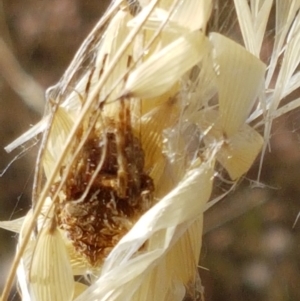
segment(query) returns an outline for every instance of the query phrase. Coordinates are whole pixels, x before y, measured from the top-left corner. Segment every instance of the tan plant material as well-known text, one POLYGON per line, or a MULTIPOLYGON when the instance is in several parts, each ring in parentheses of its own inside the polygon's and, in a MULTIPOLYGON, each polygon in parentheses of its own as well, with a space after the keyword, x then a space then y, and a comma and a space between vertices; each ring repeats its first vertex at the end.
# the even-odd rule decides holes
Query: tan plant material
POLYGON ((201 246, 204 211, 224 196, 217 197, 209 203, 215 175, 220 174, 231 181, 237 181, 247 172, 267 141, 272 119, 289 110, 297 100, 278 109, 279 101, 298 87, 296 67, 298 63, 299 16, 292 12, 300 7, 297 1, 276 2, 277 15, 276 26, 277 35, 271 60, 271 66, 267 67, 259 58, 272 1, 234 1, 246 48, 218 32, 206 32, 212 9, 212 1, 187 0, 119 1, 114 2, 85 41, 59 83, 47 92, 48 108, 43 119, 26 133, 6 148, 9 152, 39 133, 44 134, 37 162, 32 209, 24 219, 0 223, 2 227, 20 232, 17 254, 1 300, 6 300, 16 273, 23 300, 53 301, 136 300, 182 300, 186 295, 196 300, 203 299, 203 291, 197 269, 201 246), (269 84, 280 54, 284 57, 275 88, 270 90, 269 84), (253 127, 258 117, 266 116, 265 140, 253 127))

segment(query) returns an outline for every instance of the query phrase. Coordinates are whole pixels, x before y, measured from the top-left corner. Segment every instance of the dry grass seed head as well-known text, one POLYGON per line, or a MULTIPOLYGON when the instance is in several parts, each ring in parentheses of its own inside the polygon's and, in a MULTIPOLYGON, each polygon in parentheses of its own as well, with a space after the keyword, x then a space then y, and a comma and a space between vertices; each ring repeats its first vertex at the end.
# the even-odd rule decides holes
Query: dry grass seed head
MULTIPOLYGON (((223 165, 232 179, 239 179, 249 168, 263 145, 262 137, 246 123, 257 98, 263 94, 265 66, 258 58, 272 1, 258 2, 234 1, 246 47, 254 56, 236 43, 216 33, 210 34, 208 39, 199 29, 205 30, 212 6, 212 1, 140 1, 140 8, 132 16, 132 6, 127 9, 124 1, 115 1, 83 46, 62 80, 50 94, 60 100, 52 119, 47 115, 42 122, 10 147, 9 150, 45 129, 52 120, 42 161, 47 179, 33 213, 28 215, 20 236, 19 253, 12 271, 13 275, 20 260, 18 276, 24 300, 69 300, 78 295, 77 300, 182 300, 186 289, 197 281, 196 267, 200 251, 203 213, 211 193, 216 159, 223 165), (186 134, 196 127, 204 137, 202 146, 195 140, 193 147, 186 147, 179 135, 173 135, 175 129, 186 134), (74 283, 73 274, 85 274, 90 272, 98 273, 96 281, 88 288, 79 283, 74 283), (199 77, 212 79, 206 89, 198 89, 191 76, 187 75, 196 64, 199 69, 199 77), (76 73, 87 59, 90 69, 76 80, 76 73), (38 236, 31 234, 38 218, 38 236), (182 259, 190 253, 188 264, 182 259), (101 38, 102 25, 107 30, 101 38), (51 254, 55 254, 55 263, 51 262, 51 254), (51 196, 50 205, 43 204, 51 196), (245 18, 240 17, 242 10, 246 12, 245 18)), ((296 57, 298 41, 296 11, 299 7, 298 1, 278 2, 277 34, 267 78, 271 78, 280 52, 285 51, 279 85, 275 86, 273 103, 269 97, 266 108, 271 108, 268 114, 276 115, 279 102, 291 87, 287 84, 294 75, 298 61, 296 57), (290 42, 283 50, 285 38, 290 42)), ((11 276, 3 297, 5 299, 12 280, 11 276)), ((257 105, 252 114, 262 114, 257 105)), ((269 130, 266 126, 266 139, 269 130)))

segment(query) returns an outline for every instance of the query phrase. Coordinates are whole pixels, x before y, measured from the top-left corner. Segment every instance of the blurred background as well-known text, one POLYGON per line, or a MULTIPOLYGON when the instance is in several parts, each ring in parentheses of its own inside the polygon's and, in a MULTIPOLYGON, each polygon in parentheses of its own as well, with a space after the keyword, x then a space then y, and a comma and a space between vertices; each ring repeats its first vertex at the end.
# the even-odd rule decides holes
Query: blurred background
MULTIPOLYGON (((205 214, 205 232, 199 269, 207 301, 235 301, 239 300, 254 301, 291 301, 300 300, 299 282, 300 278, 300 222, 293 226, 300 208, 298 199, 300 195, 300 118, 299 111, 293 111, 290 115, 283 116, 274 122, 270 145, 271 152, 265 156, 260 184, 256 183, 258 168, 258 162, 240 184, 238 189, 205 214)), ((13 219, 24 215, 29 209, 37 146, 33 145, 24 155, 20 155, 20 150, 8 154, 2 149, 40 119, 43 111, 43 94, 46 88, 54 84, 59 80, 81 43, 98 20, 110 1, 99 0, 0 0, 0 172, 6 170, 0 178, 0 220, 13 219), (31 105, 26 103, 30 99, 31 105)), ((0 229, 0 286, 1 290, 15 251, 17 236, 13 233, 0 229)), ((240 36, 237 27, 224 21, 223 31, 233 36, 240 36)), ((272 19, 269 24, 270 28, 262 56, 268 60, 268 42, 272 43, 272 19)), ((223 13, 227 15, 233 11, 226 1, 218 1, 224 8, 223 13)), ((11 300, 18 300, 18 295, 13 295, 11 300)), ((223 22, 222 17, 218 19, 223 22)))

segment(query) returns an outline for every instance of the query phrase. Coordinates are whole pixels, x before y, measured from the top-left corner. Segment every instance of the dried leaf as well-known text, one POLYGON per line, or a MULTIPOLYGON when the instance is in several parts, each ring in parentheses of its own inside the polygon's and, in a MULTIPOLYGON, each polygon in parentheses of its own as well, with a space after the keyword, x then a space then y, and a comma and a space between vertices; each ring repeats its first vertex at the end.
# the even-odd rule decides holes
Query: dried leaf
POLYGON ((227 136, 228 137, 234 135, 245 122, 258 96, 262 91, 264 83, 264 75, 266 66, 262 62, 247 51, 241 46, 229 39, 217 33, 210 34, 210 39, 214 47, 217 77, 217 81, 219 100, 219 111, 223 129, 227 136))
MULTIPOLYGON (((210 16, 212 8, 212 0, 191 0, 189 1, 181 1, 178 7, 175 11, 174 15, 171 16, 170 20, 177 23, 182 26, 192 31, 196 30, 201 29, 205 32, 207 22, 210 16)), ((168 9, 171 5, 173 1, 167 1, 161 1, 161 6, 168 9), (166 6, 164 7, 165 2, 169 2, 166 6)))
POLYGON ((123 95, 130 95, 142 98, 153 98, 162 94, 172 87, 179 78, 192 67, 199 62, 207 50, 209 44, 205 36, 200 31, 194 31, 176 40, 172 43, 153 55, 145 62, 130 74, 127 82, 125 88, 123 95))
POLYGON ((52 170, 55 160, 61 153, 66 140, 73 126, 74 122, 69 113, 62 107, 58 107, 52 125, 47 145, 47 149, 49 153, 47 158, 50 164, 46 169, 50 174, 50 170, 52 170))
POLYGON ((30 290, 34 299, 32 300, 41 301, 72 301, 74 290, 74 281, 71 266, 68 264, 69 260, 64 242, 60 232, 57 228, 54 229, 44 228, 40 233, 38 238, 36 247, 33 255, 29 282, 30 290))
POLYGON ((235 180, 239 178, 249 170, 257 156, 261 150, 264 141, 260 134, 258 133, 249 126, 245 124, 235 135, 226 140, 217 155, 217 160, 222 164, 229 174, 232 180, 235 180))
POLYGON ((21 228, 24 222, 25 218, 25 216, 14 220, 8 221, 0 221, 0 228, 6 229, 6 230, 18 233, 21 231, 21 228))
POLYGON ((161 180, 161 175, 163 174, 166 162, 166 158, 163 154, 163 130, 173 125, 177 121, 179 112, 178 110, 178 106, 174 100, 170 99, 164 103, 158 106, 143 116, 142 117, 140 122, 141 140, 145 154, 145 170, 149 171, 149 175, 153 178, 155 186, 156 188, 161 180))

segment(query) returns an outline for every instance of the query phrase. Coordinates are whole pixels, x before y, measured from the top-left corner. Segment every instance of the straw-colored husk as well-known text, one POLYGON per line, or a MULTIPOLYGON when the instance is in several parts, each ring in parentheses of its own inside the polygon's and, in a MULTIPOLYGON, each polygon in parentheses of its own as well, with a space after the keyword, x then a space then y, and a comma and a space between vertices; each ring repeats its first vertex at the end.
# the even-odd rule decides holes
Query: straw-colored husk
POLYGON ((299 62, 299 1, 233 1, 245 46, 217 32, 207 32, 213 1, 185 0, 140 1, 140 10, 130 10, 130 1, 115 1, 82 46, 63 78, 48 94, 49 106, 42 121, 6 148, 11 151, 39 133, 44 132, 36 177, 34 208, 25 219, 0 223, 0 226, 20 233, 17 255, 2 300, 6 300, 16 269, 23 300, 50 301, 134 300, 138 301, 181 300, 187 295, 197 300, 203 299, 203 290, 197 269, 201 246, 203 214, 210 199, 215 175, 219 173, 233 181, 240 179, 250 168, 262 149, 266 149, 273 119, 299 105, 299 98, 278 109, 281 99, 298 88, 300 75, 296 68, 299 62), (269 67, 259 59, 272 6, 276 9, 275 41, 269 67), (87 280, 79 282, 73 278, 81 274, 87 280), (216 160, 226 169, 221 170, 216 160), (81 65, 88 60, 87 68, 81 65))

